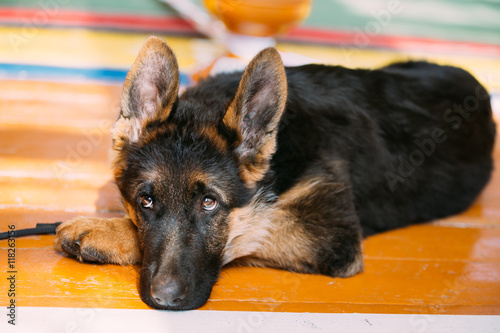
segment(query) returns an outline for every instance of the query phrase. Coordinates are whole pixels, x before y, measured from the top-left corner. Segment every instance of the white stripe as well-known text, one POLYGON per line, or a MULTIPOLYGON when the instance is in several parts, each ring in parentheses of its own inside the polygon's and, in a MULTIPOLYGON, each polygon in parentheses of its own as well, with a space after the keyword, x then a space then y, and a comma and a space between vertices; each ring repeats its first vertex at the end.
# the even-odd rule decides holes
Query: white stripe
POLYGON ((28 101, 47 102, 51 102, 60 104, 64 103, 73 104, 99 104, 103 105, 110 102, 111 98, 109 98, 104 94, 93 94, 77 92, 65 92, 49 93, 45 91, 24 90, 14 89, 11 90, 7 89, 5 90, 0 90, 0 99, 9 101, 16 100, 28 101))
POLYGON ((16 326, 8 324, 8 316, 1 316, 0 332, 27 332, 31 333, 78 332, 104 333, 117 332, 223 332, 247 333, 254 332, 286 333, 305 332, 361 332, 386 333, 395 332, 402 333, 424 332, 428 333, 457 332, 473 332, 490 333, 497 332, 500 325, 500 316, 436 315, 369 314, 340 314, 225 311, 199 311, 174 312, 150 310, 104 309, 76 308, 16 307, 16 326))
POLYGON ((491 104, 493 112, 494 113, 496 117, 500 117, 500 93, 495 93, 491 95, 491 104))
POLYGON ((37 171, 15 170, 0 170, 0 178, 33 178, 39 179, 60 180, 88 180, 97 181, 103 183, 113 180, 113 176, 109 174, 88 173, 64 172, 49 171, 37 171))
MULTIPOLYGON (((0 210, 20 209, 37 211, 54 212, 59 212, 84 213, 96 213, 97 211, 95 206, 86 206, 84 205, 67 207, 62 205, 42 205, 30 204, 26 204, 22 203, 10 204, 0 204, 0 210)), ((99 212, 115 212, 111 210, 99 210, 99 212)))

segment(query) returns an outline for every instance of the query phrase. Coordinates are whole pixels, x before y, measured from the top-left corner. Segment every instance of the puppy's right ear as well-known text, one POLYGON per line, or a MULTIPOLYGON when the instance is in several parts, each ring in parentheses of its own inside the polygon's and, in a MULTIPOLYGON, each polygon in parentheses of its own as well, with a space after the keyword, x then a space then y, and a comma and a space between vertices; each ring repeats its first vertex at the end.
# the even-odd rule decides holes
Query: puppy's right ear
POLYGON ((256 182, 260 181, 269 169, 271 159, 276 149, 276 144, 279 122, 284 111, 287 98, 287 86, 286 73, 280 56, 277 50, 273 48, 267 48, 258 53, 248 65, 241 79, 235 96, 229 106, 223 119, 224 124, 235 131, 238 136, 235 153, 239 161, 241 177, 249 187, 254 186, 256 182))
POLYGON ((112 132, 113 141, 125 138, 130 141, 137 141, 144 127, 148 122, 156 120, 163 121, 167 119, 177 98, 179 87, 179 70, 175 56, 164 40, 158 37, 152 36, 147 39, 126 78, 121 97, 121 112, 112 132))

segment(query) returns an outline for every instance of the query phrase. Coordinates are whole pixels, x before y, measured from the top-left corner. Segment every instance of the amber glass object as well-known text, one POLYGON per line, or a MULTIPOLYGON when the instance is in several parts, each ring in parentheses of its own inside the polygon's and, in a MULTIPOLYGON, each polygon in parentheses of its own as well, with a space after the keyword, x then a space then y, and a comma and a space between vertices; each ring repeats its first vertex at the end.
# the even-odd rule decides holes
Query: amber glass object
POLYGON ((221 20, 231 32, 244 35, 263 37, 269 37, 286 32, 288 28, 303 20, 309 15, 311 7, 312 0, 204 0, 204 3, 208 10, 221 20))

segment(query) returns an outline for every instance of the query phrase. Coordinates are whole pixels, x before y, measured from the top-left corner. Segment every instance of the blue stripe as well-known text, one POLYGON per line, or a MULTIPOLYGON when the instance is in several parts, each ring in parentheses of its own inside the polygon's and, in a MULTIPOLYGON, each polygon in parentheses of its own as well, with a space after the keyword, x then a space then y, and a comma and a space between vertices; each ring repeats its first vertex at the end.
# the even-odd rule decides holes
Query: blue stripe
MULTIPOLYGON (((22 64, 18 64, 0 63, 0 77, 7 78, 34 80, 67 80, 78 79, 103 81, 110 82, 123 83, 125 79, 128 69, 94 68, 71 68, 51 66, 32 65, 22 64)), ((188 85, 192 83, 191 77, 181 72, 180 77, 180 85, 188 85)))

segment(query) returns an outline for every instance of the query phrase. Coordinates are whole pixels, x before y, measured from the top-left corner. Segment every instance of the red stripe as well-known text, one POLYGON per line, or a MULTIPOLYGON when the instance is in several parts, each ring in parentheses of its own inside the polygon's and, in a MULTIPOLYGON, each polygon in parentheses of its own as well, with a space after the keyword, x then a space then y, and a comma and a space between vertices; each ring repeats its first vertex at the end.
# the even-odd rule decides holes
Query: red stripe
MULTIPOLYGON (((166 33, 174 33, 197 34, 196 30, 185 20, 175 17, 147 16, 142 15, 112 14, 95 13, 70 10, 51 10, 36 9, 0 7, 0 24, 5 23, 19 25, 52 26, 63 26, 116 29, 144 31, 152 31, 166 33)), ((457 42, 415 37, 376 35, 363 35, 359 32, 331 30, 307 27, 296 27, 280 40, 345 46, 351 53, 367 48, 385 48, 401 50, 411 50, 429 52, 471 54, 485 56, 500 57, 500 45, 493 45, 470 42, 457 42)))
POLYGON ((48 10, 46 12, 41 9, 9 8, 0 8, 0 23, 21 24, 31 24, 37 26, 72 26, 76 27, 109 28, 150 31, 167 32, 176 32, 195 33, 194 28, 186 21, 176 17, 166 17, 127 15, 122 14, 118 15, 66 10, 60 10, 52 12, 48 10))
POLYGON ((291 30, 286 36, 286 40, 310 43, 332 44, 344 46, 347 48, 352 48, 351 52, 368 48, 386 48, 400 50, 407 50, 424 51, 444 53, 451 53, 474 54, 485 56, 500 57, 500 45, 496 45, 468 42, 449 41, 434 39, 417 37, 399 36, 375 35, 371 36, 360 32, 334 31, 303 27, 299 27, 291 30))

